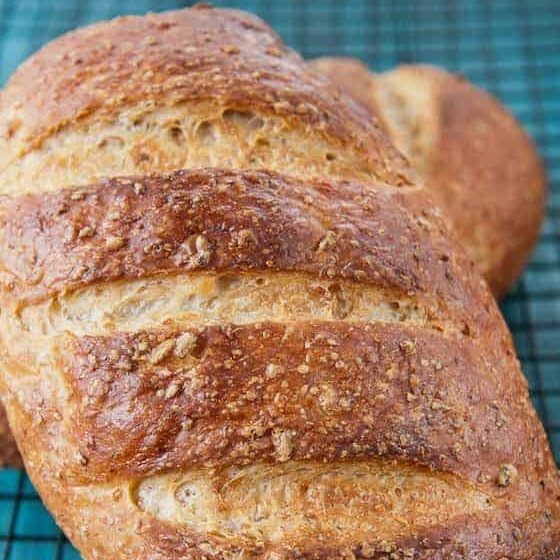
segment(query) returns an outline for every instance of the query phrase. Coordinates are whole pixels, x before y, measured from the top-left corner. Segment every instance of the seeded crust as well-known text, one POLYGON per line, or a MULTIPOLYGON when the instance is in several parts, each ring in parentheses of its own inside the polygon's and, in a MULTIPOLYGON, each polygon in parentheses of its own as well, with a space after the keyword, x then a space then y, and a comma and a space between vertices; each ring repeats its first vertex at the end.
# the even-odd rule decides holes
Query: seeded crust
POLYGON ((469 255, 478 265, 496 297, 502 297, 521 272, 536 241, 543 217, 546 181, 541 163, 532 143, 512 116, 491 96, 459 77, 432 67, 417 65, 401 66, 389 72, 373 75, 360 62, 350 59, 327 59, 312 60, 312 66, 369 110, 381 122, 396 145, 411 161, 423 177, 469 255))
MULTIPOLYGON (((304 182, 265 172, 238 173, 211 169, 139 177, 109 179, 93 186, 5 199, 0 215, 4 235, 0 241, 4 263, 0 278, 6 291, 20 304, 42 301, 46 297, 98 281, 108 281, 183 270, 243 271, 258 270, 307 273, 331 279, 362 281, 415 298, 427 308, 436 312, 443 299, 455 302, 454 309, 444 309, 447 317, 457 312, 457 323, 473 321, 471 297, 460 282, 469 263, 454 255, 452 245, 437 237, 437 245, 423 246, 423 231, 443 228, 437 214, 419 191, 387 188, 372 189, 359 183, 304 182), (400 216, 402 204, 411 210, 410 215, 400 216)), ((474 323, 463 329, 477 329, 474 323)))
POLYGON ((207 165, 258 167, 301 174, 372 177, 392 183, 410 184, 415 174, 362 109, 348 99, 339 104, 340 93, 325 87, 325 80, 309 72, 298 55, 285 47, 264 23, 242 12, 200 8, 143 17, 123 17, 73 32, 48 44, 19 68, 7 84, 0 98, 0 191, 18 192, 39 187, 43 190, 93 181, 106 176, 207 165), (221 137, 239 133, 236 149, 222 154, 221 137), (211 152, 220 153, 220 159, 214 160, 211 152))
MULTIPOLYGON (((443 239, 443 228, 416 190, 363 187, 352 183, 302 182, 263 172, 236 173, 213 170, 202 170, 113 180, 86 188, 23 196, 5 202, 0 219, 4 278, 4 289, 18 309, 97 283, 140 279, 154 275, 201 271, 242 276, 249 272, 263 274, 304 274, 327 280, 332 286, 349 281, 373 285, 393 295, 396 302, 411 297, 426 312, 428 329, 438 332, 460 337, 449 342, 437 334, 436 341, 421 341, 434 349, 412 367, 420 384, 425 361, 430 371, 451 359, 452 348, 460 347, 452 375, 469 378, 479 366, 460 366, 460 361, 472 352, 463 339, 486 345, 492 338, 498 346, 506 344, 503 329, 494 330, 497 319, 487 308, 490 304, 482 287, 466 289, 461 280, 468 277, 462 269, 468 262, 455 258, 451 244, 443 239)), ((168 345, 158 334, 142 333, 133 339, 95 338, 75 351, 86 359, 79 361, 69 379, 84 380, 70 391, 77 396, 121 371, 129 371, 126 383, 136 387, 127 350, 143 343, 159 350, 147 357, 149 364, 161 364, 175 346, 175 336, 168 345), (98 361, 115 352, 116 371, 100 369, 98 361)), ((137 411, 128 428, 108 436, 107 455, 117 462, 114 446, 153 453, 147 444, 133 439, 129 447, 125 442, 151 413, 166 435, 174 437, 171 425, 180 425, 175 417, 167 427, 156 405, 149 402, 162 388, 156 385, 144 406, 135 395, 118 394, 119 400, 136 401, 137 411)), ((344 328, 345 339, 330 326, 311 326, 303 339, 334 339, 339 363, 345 369, 360 345, 372 349, 381 332, 366 342, 368 327, 357 322, 357 332, 344 328)), ((212 372, 235 351, 236 328, 231 331, 211 330, 201 335, 205 346, 215 344, 217 348, 204 350, 216 360, 205 368, 212 372)), ((104 431, 97 426, 93 409, 81 412, 85 433, 75 432, 78 442, 96 441, 93 454, 100 449, 104 431)), ((416 355, 416 346, 410 339, 416 329, 407 328, 386 334, 396 347, 390 353, 416 355)), ((143 456, 135 468, 130 457, 113 468, 102 462, 97 470, 89 461, 89 469, 112 476, 114 470, 137 475, 136 468, 147 468, 151 460, 143 456)), ((476 478, 483 462, 470 444, 461 446, 466 456, 458 455, 455 468, 471 466, 470 475, 476 478)), ((438 464, 458 438, 440 448, 418 454, 431 461, 426 466, 452 471, 448 463, 438 464)), ((349 386, 367 386, 359 371, 379 367, 380 378, 392 363, 368 364, 365 356, 349 386)), ((164 445, 192 465, 197 463, 188 450, 198 447, 188 439, 180 444, 164 445)), ((239 331, 240 347, 252 344, 251 339, 268 332, 263 323, 239 331)), ((272 327, 266 338, 277 357, 282 338, 291 336, 272 327)), ((477 397, 486 408, 502 394, 513 391, 492 382, 490 398, 477 397)), ((457 401, 477 393, 478 387, 458 388, 457 401)), ((423 437, 410 426, 406 438, 419 444, 423 437)), ((309 350, 307 359, 316 362, 329 348, 323 344, 317 357, 309 350)), ((277 364, 285 376, 300 364, 277 364)), ((358 436, 349 437, 350 427, 346 425, 344 435, 356 450, 358 436)), ((449 425, 439 419, 443 432, 450 431, 457 419, 449 417, 449 425)), ((342 444, 331 459, 353 453, 342 444)), ((375 402, 348 405, 353 409, 369 410, 375 402)), ((168 463, 158 445, 153 461, 168 463)), ((236 351, 248 356, 256 355, 256 347, 236 351)), ((228 398, 214 387, 217 400, 221 405, 228 398)), ((271 406, 256 402, 251 405, 256 411, 271 406)), ((306 383, 293 381, 288 384, 289 391, 306 383)), ((250 390, 237 381, 233 385, 243 393, 250 390)), ((393 436, 399 431, 390 423, 387 433, 393 436)), ((305 321, 300 321, 299 336, 306 332, 305 321)), ((333 442, 334 434, 324 434, 325 442, 333 442)), ((443 396, 444 386, 430 392, 443 396)), ((492 449, 492 465, 500 455, 492 449)), ((203 416, 214 417, 218 412, 209 410, 203 416)), ((259 366, 243 363, 250 372, 259 366)), ((269 388, 278 398, 281 388, 269 388)), ((430 414, 421 414, 423 427, 430 414)), ((222 300, 228 287, 216 296, 222 300)), ((485 434, 492 432, 481 421, 485 434)), ((334 408, 327 422, 334 422, 334 408)), ((321 445, 314 453, 326 453, 321 445)), ((269 362, 260 352, 259 361, 269 362)), ((488 368, 499 367, 487 360, 488 368)), ((379 437, 380 425, 372 432, 379 437)), ((101 410, 113 407, 101 403, 101 410)), ((442 403, 440 408, 456 408, 442 403)), ((404 399, 410 391, 401 390, 404 399)))
POLYGON ((291 327, 268 323, 238 327, 211 327, 194 331, 151 332, 69 341, 68 382, 76 403, 75 445, 88 463, 84 476, 104 480, 149 474, 160 470, 251 463, 264 460, 321 460, 360 459, 378 455, 411 462, 435 470, 459 474, 473 481, 498 479, 497 465, 513 463, 540 470, 538 453, 511 443, 523 437, 528 406, 525 399, 514 400, 509 396, 524 391, 519 379, 505 379, 497 384, 493 377, 499 373, 497 364, 488 364, 490 374, 483 380, 476 373, 485 366, 476 357, 476 345, 460 336, 445 336, 411 327, 317 322, 299 322, 297 332, 291 327), (187 333, 194 342, 186 360, 176 355, 176 342, 187 333), (109 411, 129 404, 133 413, 126 419, 111 420, 109 411), (154 364, 167 371, 164 380, 153 379, 154 364), (275 438, 286 437, 284 450, 275 438), (224 448, 223 433, 229 434, 224 448))
MULTIPOLYGON (((144 31, 175 21, 177 41, 200 37, 207 30, 225 49, 212 49, 221 77, 239 78, 273 41, 300 79, 301 95, 324 109, 320 122, 338 122, 344 129, 317 133, 305 116, 273 120, 294 143, 270 144, 259 155, 264 170, 256 171, 242 140, 254 134, 254 119, 273 119, 259 104, 228 114, 230 98, 213 99, 212 144, 206 145, 207 135, 186 135, 180 150, 198 153, 190 170, 170 170, 157 158, 121 161, 129 177, 115 172, 117 160, 109 160, 108 176, 80 184, 82 148, 87 129, 98 140, 126 120, 127 106, 99 100, 86 127, 80 119, 50 129, 38 144, 24 140, 31 120, 6 140, 19 155, 7 165, 0 207, 0 391, 30 476, 50 511, 85 559, 382 558, 555 558, 560 548, 559 479, 545 436, 531 404, 507 329, 486 286, 453 240, 423 189, 402 178, 407 165, 390 150, 375 127, 363 124, 364 142, 352 132, 361 110, 331 95, 328 85, 308 77, 302 62, 284 49, 258 20, 232 12, 198 9, 140 19, 134 17, 93 29, 130 45, 139 58, 154 44, 144 31), (224 153, 219 170, 201 165, 214 152, 224 153), (62 161, 75 141, 79 147, 64 177, 62 161), (225 55, 239 57, 235 72, 225 55)), ((150 107, 151 154, 172 152, 165 92, 150 107)), ((180 106, 181 124, 209 122, 208 102, 191 100, 180 106)), ((134 141, 124 129, 108 153, 132 153, 134 141)), ((93 154, 107 157, 96 142, 93 154)))
MULTIPOLYGON (((50 190, 96 181, 109 176, 215 165, 232 169, 263 168, 303 176, 321 175, 368 178, 374 176, 403 185, 411 184, 414 173, 374 124, 365 119, 363 109, 349 101, 340 103, 340 94, 327 90, 322 80, 308 72, 297 54, 289 50, 263 22, 241 12, 200 8, 193 11, 172 12, 155 16, 119 18, 70 33, 44 47, 20 67, 0 94, 0 192, 11 194, 50 190)), ((17 457, 17 450, 7 435, 0 456, 17 457)))
MULTIPOLYGON (((466 548, 492 558, 507 551, 520 557, 552 557, 558 543, 558 479, 541 426, 534 413, 504 325, 489 293, 446 237, 445 228, 419 190, 383 185, 292 180, 272 173, 198 170, 146 177, 118 178, 88 187, 4 199, 0 223, 3 273, 11 279, 3 286, 3 379, 9 414, 34 481, 65 531, 85 555, 120 558, 150 554, 166 559, 186 556, 228 558, 244 550, 253 557, 339 557, 346 553, 379 555, 389 547, 398 556, 454 554, 466 548), (281 273, 285 287, 280 298, 287 302, 302 288, 288 280, 292 274, 315 276, 318 289, 351 283, 379 288, 381 296, 397 303, 411 297, 426 311, 422 323, 405 311, 389 320, 364 322, 344 313, 329 320, 311 308, 305 320, 297 319, 294 305, 279 316, 268 306, 268 320, 239 325, 225 319, 219 324, 192 328, 177 308, 146 329, 98 334, 74 334, 63 327, 25 340, 29 327, 20 321, 28 310, 46 303, 55 311, 72 292, 116 289, 113 303, 118 308, 119 283, 140 282, 136 290, 147 295, 126 312, 132 317, 162 303, 148 298, 148 281, 173 274, 177 283, 199 274, 230 276, 207 300, 214 310, 245 276, 259 275, 262 291, 281 273), (312 469, 325 473, 321 494, 289 494, 312 469), (249 502, 227 496, 247 477, 265 481, 249 502), (343 484, 348 494, 335 514, 324 514, 325 496, 343 484), (78 268, 81 258, 94 265, 92 272, 75 277, 57 269, 56 260, 78 268), (433 472, 442 477, 438 503, 418 501, 418 495, 434 489, 433 472), (316 521, 286 518, 290 510, 317 509, 316 521), (110 223, 127 229, 106 231, 100 221, 115 211, 117 201, 122 215, 110 223), (380 502, 373 510, 361 510, 355 500, 364 492, 380 502), (108 540, 101 524, 116 523, 122 530, 108 540), (151 234, 162 227, 161 249, 154 250, 151 234), (330 535, 331 549, 315 538, 314 531, 330 535), (368 479, 361 486, 351 481, 355 469, 368 479), (269 508, 265 525, 253 507, 269 508), (185 485, 196 501, 181 502, 185 485), (197 236, 188 228, 189 215, 196 218, 197 236), (369 247, 369 266, 364 268, 362 247, 369 247), (213 499, 227 500, 227 505, 213 509, 213 499), (397 515, 401 502, 415 504, 397 515), (76 527, 74 511, 81 511, 81 525, 76 527), (338 196, 338 213, 330 206, 338 196), (333 519, 345 526, 342 534, 333 519)), ((90 324, 76 299, 64 306, 66 319, 90 324)))

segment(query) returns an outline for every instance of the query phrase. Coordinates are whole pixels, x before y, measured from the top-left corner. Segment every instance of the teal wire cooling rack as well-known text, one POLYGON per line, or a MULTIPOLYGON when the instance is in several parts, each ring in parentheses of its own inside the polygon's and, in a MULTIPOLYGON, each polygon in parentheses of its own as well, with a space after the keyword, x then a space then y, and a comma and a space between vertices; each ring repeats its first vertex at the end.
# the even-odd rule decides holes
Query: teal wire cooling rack
MULTIPOLYGON (((359 57, 373 69, 383 70, 403 62, 420 62, 436 64, 463 74, 498 97, 518 117, 535 140, 546 163, 550 190, 547 214, 538 246, 525 273, 502 304, 502 310, 512 331, 535 406, 544 423, 556 457, 560 461, 560 4, 555 0, 349 0, 345 1, 285 0, 215 1, 214 5, 243 8, 255 12, 269 22, 286 41, 305 56, 342 55, 359 57)), ((177 8, 189 4, 172 0, 52 0, 0 0, 0 85, 21 61, 47 41, 72 28, 118 15, 177 8)), ((26 476, 18 471, 0 470, 0 560, 71 560, 80 557, 62 535, 42 505, 26 476)))

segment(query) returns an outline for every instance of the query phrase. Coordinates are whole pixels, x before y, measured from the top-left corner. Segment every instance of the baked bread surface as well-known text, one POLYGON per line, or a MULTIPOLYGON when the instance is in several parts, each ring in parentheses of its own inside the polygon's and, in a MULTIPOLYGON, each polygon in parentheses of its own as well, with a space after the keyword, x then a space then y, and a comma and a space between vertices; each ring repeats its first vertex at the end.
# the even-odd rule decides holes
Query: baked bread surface
POLYGON ((39 51, 16 72, 2 94, 2 141, 0 153, 0 190, 8 193, 56 189, 112 176, 202 166, 223 166, 235 168, 273 167, 296 176, 352 176, 405 184, 411 182, 412 171, 361 107, 335 103, 340 94, 324 89, 324 80, 307 71, 298 55, 287 49, 263 22, 234 11, 227 18, 209 10, 200 9, 193 11, 155 17, 124 17, 62 36, 39 51))
POLYGON ((499 298, 504 295, 521 272, 537 239, 544 212, 546 182, 542 166, 533 144, 513 117, 492 97, 462 78, 433 67, 421 65, 404 65, 382 74, 373 74, 359 61, 343 58, 325 58, 312 61, 311 65, 369 110, 380 121, 395 144, 411 161, 424 179, 434 198, 443 210, 456 234, 471 258, 476 262, 494 294, 499 298))
POLYGON ((86 559, 268 558, 556 558, 560 545, 559 479, 545 436, 531 405, 508 332, 485 285, 447 231, 444 221, 407 165, 361 108, 318 78, 261 21, 239 12, 199 8, 157 15, 123 18, 70 34, 47 46, 18 71, 2 94, 0 116, 6 157, 0 171, 1 391, 8 415, 32 481, 68 536, 86 559), (50 60, 61 62, 43 78, 50 60))

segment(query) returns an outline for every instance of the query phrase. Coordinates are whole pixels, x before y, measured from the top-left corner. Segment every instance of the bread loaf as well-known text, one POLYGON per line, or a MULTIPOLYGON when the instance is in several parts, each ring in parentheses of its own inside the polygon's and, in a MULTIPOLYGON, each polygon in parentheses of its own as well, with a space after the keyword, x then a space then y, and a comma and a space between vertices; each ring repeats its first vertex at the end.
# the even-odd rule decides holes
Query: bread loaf
MULTIPOLYGON (((150 36, 142 37, 145 25, 128 25, 129 41, 119 42, 118 32, 96 45, 90 45, 100 32, 96 27, 81 31, 78 39, 71 34, 48 46, 46 55, 34 57, 26 64, 3 94, 3 136, 0 140, 0 192, 12 193, 35 189, 49 190, 121 174, 218 164, 236 168, 267 166, 299 174, 314 175, 324 168, 336 176, 348 174, 365 177, 379 173, 399 173, 400 164, 390 150, 367 146, 369 134, 354 115, 353 122, 345 123, 346 114, 343 110, 331 124, 322 113, 325 100, 317 92, 317 81, 306 75, 306 91, 290 91, 300 78, 303 69, 292 64, 292 57, 283 60, 284 48, 272 37, 263 37, 268 44, 254 52, 237 53, 235 45, 245 31, 243 26, 227 31, 234 34, 224 41, 218 54, 220 61, 210 60, 210 54, 192 56, 171 45, 158 45, 158 38, 166 37, 193 50, 193 37, 178 37, 181 28, 171 22, 164 30, 153 25, 150 36), (338 144, 327 141, 328 135, 356 148, 347 150, 337 159, 338 144), (259 74, 259 67, 274 65, 274 84, 259 74), (235 83, 237 90, 229 90, 232 79, 226 74, 237 72, 241 63, 243 74, 235 83), (221 135, 239 137, 237 146, 221 139, 221 135), (214 96, 224 96, 221 104, 213 102, 214 96), (253 102, 262 110, 254 113, 253 102), (228 103, 237 109, 222 109, 228 103), (259 116, 265 109, 266 119, 259 116)), ((21 466, 18 450, 1 413, 0 418, 0 465, 21 466)), ((258 26, 252 32, 259 41, 263 32, 258 26)), ((199 34, 195 41, 204 44, 206 38, 199 34)), ((117 20, 110 29, 119 29, 117 20)))
POLYGON ((407 165, 357 105, 333 92, 259 20, 240 12, 199 8, 157 15, 123 18, 72 33, 48 45, 18 70, 1 95, 0 121, 3 125, 0 217, 2 396, 29 473, 46 504, 85 559, 366 558, 554 558, 560 550, 559 480, 546 438, 528 397, 508 332, 485 285, 450 238, 441 217, 407 165))
POLYGON ((467 252, 478 264, 496 297, 502 297, 520 273, 537 238, 544 211, 545 179, 542 167, 534 147, 519 125, 505 109, 490 96, 461 78, 433 67, 418 65, 401 66, 388 72, 373 75, 359 61, 343 58, 326 58, 313 61, 312 65, 376 116, 397 146, 412 162, 424 179, 434 198, 440 205, 467 252))

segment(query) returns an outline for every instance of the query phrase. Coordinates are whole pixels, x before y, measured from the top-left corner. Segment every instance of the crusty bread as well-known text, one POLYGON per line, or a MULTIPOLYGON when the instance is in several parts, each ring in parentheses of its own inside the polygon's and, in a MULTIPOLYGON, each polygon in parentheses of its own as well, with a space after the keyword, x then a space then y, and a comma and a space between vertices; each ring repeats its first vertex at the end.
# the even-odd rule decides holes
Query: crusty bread
POLYGON ((372 112, 382 123, 396 145, 413 163, 424 179, 468 253, 478 264, 496 297, 502 297, 520 273, 537 238, 544 211, 545 179, 541 163, 533 145, 520 126, 506 110, 488 94, 459 77, 433 67, 418 65, 401 66, 388 72, 374 75, 359 61, 342 58, 326 58, 312 61, 312 65, 372 112))
POLYGON ((560 550, 560 491, 557 471, 514 354, 511 339, 487 287, 448 234, 444 222, 405 162, 355 103, 336 95, 258 19, 238 12, 199 8, 139 18, 129 17, 73 33, 47 46, 16 73, 3 93, 0 114, 4 135, 0 210, 1 384, 5 406, 32 480, 62 528, 86 559, 367 558, 554 558, 560 550))
MULTIPOLYGON (((0 191, 11 194, 52 189, 79 183, 84 184, 107 176, 205 166, 225 166, 233 168, 273 168, 297 176, 355 177, 407 184, 413 174, 376 125, 363 117, 368 113, 354 105, 350 111, 342 104, 335 108, 335 95, 324 90, 324 81, 307 71, 296 54, 288 50, 260 21, 250 19, 231 26, 225 21, 205 32, 191 27, 184 14, 179 23, 171 21, 160 23, 155 19, 119 19, 63 36, 45 47, 21 66, 3 93, 0 156, 0 191)), ((197 12, 197 19, 214 18, 203 9, 197 12)))

